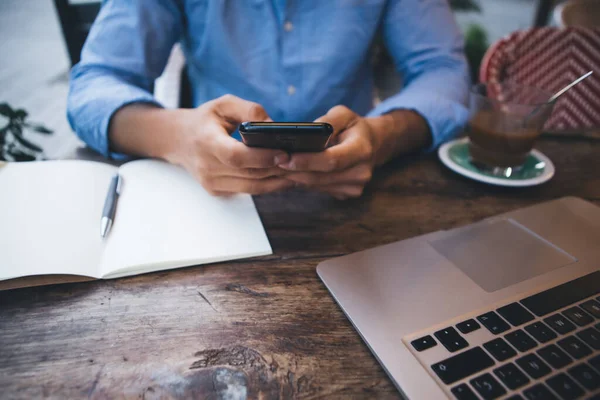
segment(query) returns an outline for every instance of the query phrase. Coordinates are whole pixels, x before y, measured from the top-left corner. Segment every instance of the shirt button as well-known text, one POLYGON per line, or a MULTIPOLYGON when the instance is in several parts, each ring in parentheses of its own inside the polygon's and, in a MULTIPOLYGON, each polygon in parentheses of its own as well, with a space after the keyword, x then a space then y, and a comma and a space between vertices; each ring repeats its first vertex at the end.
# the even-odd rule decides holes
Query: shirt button
POLYGON ((290 21, 286 21, 288 22, 285 22, 284 26, 284 30, 287 32, 289 32, 293 30, 293 25, 290 21))
POLYGON ((293 85, 289 85, 287 91, 289 93, 287 94, 291 96, 295 94, 296 93, 296 89, 293 85))

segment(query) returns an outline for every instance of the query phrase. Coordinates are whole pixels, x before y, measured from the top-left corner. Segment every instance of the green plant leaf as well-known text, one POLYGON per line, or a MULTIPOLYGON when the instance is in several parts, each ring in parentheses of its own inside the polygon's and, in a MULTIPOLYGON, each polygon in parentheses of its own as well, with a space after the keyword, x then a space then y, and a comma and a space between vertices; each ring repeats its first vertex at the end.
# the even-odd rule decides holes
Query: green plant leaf
POLYGON ((465 35, 465 53, 469 63, 471 71, 471 75, 474 82, 478 80, 481 62, 489 46, 489 42, 487 34, 484 28, 477 24, 472 24, 467 27, 465 35))
POLYGON ((16 110, 15 110, 13 115, 12 118, 19 119, 23 121, 27 118, 28 114, 24 109, 18 109, 16 110))
POLYGON ((9 118, 12 117, 13 113, 13 111, 11 107, 6 103, 0 103, 0 114, 5 116, 9 118))
POLYGON ((5 116, 1 114, 0 115, 0 137, 6 130, 7 132, 9 125, 10 127, 11 122, 10 118, 8 118, 5 116))
POLYGON ((23 125, 28 128, 36 132, 44 134, 51 134, 54 132, 40 124, 26 123, 23 124, 23 125))
POLYGON ((38 152, 42 152, 42 148, 41 148, 35 144, 24 138, 22 134, 22 130, 18 128, 13 128, 11 131, 12 135, 17 142, 23 146, 33 151, 38 152))
POLYGON ((8 161, 29 161, 37 159, 39 154, 42 153, 27 148, 19 144, 19 143, 12 134, 3 149, 3 158, 8 161))
POLYGON ((9 157, 11 158, 7 157, 11 161, 15 161, 19 162, 24 161, 32 161, 36 160, 36 156, 22 151, 19 149, 15 147, 11 147, 8 151, 9 157))
POLYGON ((0 103, 0 119, 7 119, 6 125, 0 128, 0 159, 20 161, 25 161, 39 159, 43 158, 43 149, 23 136, 23 130, 26 128, 38 133, 47 135, 53 133, 51 130, 40 124, 25 122, 29 114, 23 109, 14 109, 7 103, 0 103))

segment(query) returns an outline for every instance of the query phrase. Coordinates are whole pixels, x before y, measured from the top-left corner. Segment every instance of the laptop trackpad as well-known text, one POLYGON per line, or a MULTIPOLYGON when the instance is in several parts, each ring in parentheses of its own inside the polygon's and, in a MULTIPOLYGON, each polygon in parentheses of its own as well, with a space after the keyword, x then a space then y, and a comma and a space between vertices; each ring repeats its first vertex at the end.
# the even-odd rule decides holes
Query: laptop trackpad
POLYGON ((577 261, 578 260, 561 249, 530 231, 512 219, 502 219, 471 226, 429 242, 434 249, 454 264, 483 289, 488 292, 493 292, 545 273, 577 261))

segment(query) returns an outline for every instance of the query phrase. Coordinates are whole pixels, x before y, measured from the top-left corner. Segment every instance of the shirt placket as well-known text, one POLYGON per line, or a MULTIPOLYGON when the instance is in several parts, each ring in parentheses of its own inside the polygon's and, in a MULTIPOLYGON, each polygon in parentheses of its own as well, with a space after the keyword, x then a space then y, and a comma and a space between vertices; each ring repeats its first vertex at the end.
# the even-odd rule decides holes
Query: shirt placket
POLYGON ((281 25, 281 64, 283 80, 280 90, 285 105, 284 109, 285 119, 289 120, 298 101, 299 93, 301 89, 300 85, 297 59, 299 51, 300 38, 298 28, 294 19, 294 5, 291 0, 274 0, 278 2, 278 9, 281 13, 279 17, 281 25))

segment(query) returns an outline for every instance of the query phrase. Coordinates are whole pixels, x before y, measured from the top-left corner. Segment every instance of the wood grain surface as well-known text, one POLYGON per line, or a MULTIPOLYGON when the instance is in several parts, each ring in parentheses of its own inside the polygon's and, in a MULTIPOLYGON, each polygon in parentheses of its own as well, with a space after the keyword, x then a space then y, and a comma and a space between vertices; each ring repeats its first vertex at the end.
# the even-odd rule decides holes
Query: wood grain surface
MULTIPOLYGON (((362 199, 340 202, 319 194, 297 191, 259 197, 255 200, 275 254, 256 259, 189 268, 122 279, 0 291, 0 399, 53 398, 236 399, 247 398, 399 398, 399 394, 319 280, 314 267, 324 259, 438 230, 451 228, 531 204, 568 195, 581 197, 600 205, 600 140, 573 138, 543 138, 537 147, 554 161, 557 171, 553 180, 539 187, 520 189, 496 188, 465 179, 444 168, 433 153, 399 160, 380 169, 362 199)), ((243 238, 231 237, 232 246, 243 238)))

